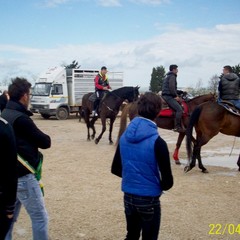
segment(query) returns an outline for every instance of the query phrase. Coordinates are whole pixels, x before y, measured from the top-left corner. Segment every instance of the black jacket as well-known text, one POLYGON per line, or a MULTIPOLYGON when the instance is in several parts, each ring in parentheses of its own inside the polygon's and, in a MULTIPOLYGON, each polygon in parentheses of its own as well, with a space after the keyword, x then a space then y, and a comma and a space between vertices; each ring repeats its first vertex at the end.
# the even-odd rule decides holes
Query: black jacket
POLYGON ((234 73, 230 73, 222 76, 218 87, 220 98, 224 100, 237 100, 239 99, 240 91, 240 80, 236 74, 234 73))
POLYGON ((162 96, 170 96, 174 98, 177 97, 177 75, 170 71, 171 72, 168 72, 163 82, 162 92, 162 96))
POLYGON ((0 161, 0 210, 5 212, 8 214, 12 214, 14 209, 14 205, 16 200, 17 182, 17 171, 16 173, 17 157, 16 144, 14 134, 12 127, 8 124, 6 120, 0 118, 0 144, 1 148, 0 161))
MULTIPOLYGON (((31 118, 30 118, 33 114, 24 107, 21 103, 10 100, 8 103, 1 116, 7 120, 13 127, 15 133, 17 146, 17 152, 26 160, 27 160, 32 167, 37 168, 39 162, 38 153, 38 148, 46 149, 51 147, 51 140, 49 136, 42 132, 35 124, 31 118)), ((18 177, 20 177, 30 173, 25 167, 18 163, 17 168, 18 173, 18 177)))

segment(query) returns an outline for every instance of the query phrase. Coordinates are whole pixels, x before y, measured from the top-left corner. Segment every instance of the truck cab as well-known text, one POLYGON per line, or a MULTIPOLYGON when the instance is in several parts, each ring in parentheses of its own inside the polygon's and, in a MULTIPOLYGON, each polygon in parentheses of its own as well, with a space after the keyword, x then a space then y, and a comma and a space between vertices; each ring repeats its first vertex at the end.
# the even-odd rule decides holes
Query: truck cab
POLYGON ((66 119, 69 114, 68 97, 66 77, 66 72, 65 68, 59 68, 51 68, 46 72, 42 74, 36 82, 34 86, 32 91, 31 106, 31 111, 36 113, 40 113, 43 118, 47 119, 51 117, 51 116, 55 116, 59 119, 66 119))

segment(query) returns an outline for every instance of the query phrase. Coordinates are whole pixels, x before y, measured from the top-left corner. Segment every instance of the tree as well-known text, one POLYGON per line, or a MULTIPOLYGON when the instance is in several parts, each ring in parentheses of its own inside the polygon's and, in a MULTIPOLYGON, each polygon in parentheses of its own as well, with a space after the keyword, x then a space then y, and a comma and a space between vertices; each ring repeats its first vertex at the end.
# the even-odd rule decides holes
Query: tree
POLYGON ((203 87, 202 79, 199 79, 196 84, 194 88, 193 89, 192 94, 193 96, 197 96, 202 95, 207 93, 208 91, 207 89, 203 87))
POLYGON ((217 93, 219 81, 219 77, 216 73, 215 75, 213 75, 210 79, 208 83, 208 87, 209 91, 215 94, 216 93, 217 93))
POLYGON ((152 70, 152 72, 151 77, 149 90, 153 92, 157 93, 162 90, 163 81, 166 73, 165 68, 163 66, 160 66, 156 67, 155 69, 155 66, 152 70))
POLYGON ((232 66, 233 72, 236 74, 240 77, 240 64, 234 66, 232 66))
POLYGON ((73 69, 71 68, 75 69, 78 69, 82 66, 77 64, 79 63, 75 60, 73 60, 71 64, 67 65, 62 64, 64 65, 63 66, 67 69, 73 69))

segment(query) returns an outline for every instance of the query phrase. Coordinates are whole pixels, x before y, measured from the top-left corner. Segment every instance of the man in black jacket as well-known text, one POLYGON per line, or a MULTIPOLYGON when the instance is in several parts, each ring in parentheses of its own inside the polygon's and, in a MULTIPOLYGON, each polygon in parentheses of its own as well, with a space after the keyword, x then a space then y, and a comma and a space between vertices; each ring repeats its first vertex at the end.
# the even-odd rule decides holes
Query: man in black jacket
POLYGON ((240 108, 240 79, 234 72, 233 74, 233 70, 231 66, 228 65, 223 67, 223 74, 219 82, 218 91, 219 89, 219 98, 222 100, 226 100, 230 102, 235 105, 239 110, 240 108))
POLYGON ((183 110, 180 104, 179 105, 180 98, 178 97, 177 90, 177 80, 178 66, 173 64, 174 65, 170 65, 169 70, 170 70, 167 74, 164 80, 162 90, 162 96, 169 106, 171 108, 176 112, 176 120, 175 127, 173 130, 177 132, 184 132, 185 130, 182 126, 182 116, 183 110))
POLYGON ((0 144, 1 148, 0 167, 0 240, 4 239, 6 234, 8 231, 12 221, 16 198, 17 184, 17 172, 16 174, 17 155, 16 144, 13 130, 11 126, 7 121, 0 117, 0 144))
MULTIPOLYGON (((46 149, 51 147, 51 140, 49 136, 41 131, 35 124, 31 118, 32 114, 28 109, 30 98, 30 91, 31 85, 25 78, 15 78, 9 86, 8 91, 10 98, 1 116, 7 120, 13 127, 16 139, 18 156, 34 169, 37 169, 40 163, 39 153, 38 148, 46 149)), ((33 239, 48 240, 48 217, 41 189, 38 181, 33 173, 20 163, 17 166, 18 179, 18 183, 16 207, 14 215, 14 220, 16 222, 22 203, 28 213, 32 222, 32 227, 33 239)), ((12 227, 8 233, 6 238, 7 240, 11 239, 12 227)))

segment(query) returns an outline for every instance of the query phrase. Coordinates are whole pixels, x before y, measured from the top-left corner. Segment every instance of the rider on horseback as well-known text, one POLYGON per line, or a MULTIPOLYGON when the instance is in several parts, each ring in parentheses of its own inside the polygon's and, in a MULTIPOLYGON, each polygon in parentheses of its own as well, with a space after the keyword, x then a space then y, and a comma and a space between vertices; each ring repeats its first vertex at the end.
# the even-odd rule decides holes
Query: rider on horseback
POLYGON ((110 84, 109 86, 108 78, 106 74, 107 72, 107 68, 104 66, 103 66, 100 71, 95 78, 94 83, 95 81, 95 86, 96 100, 94 102, 94 107, 92 112, 92 116, 98 116, 97 111, 98 113, 98 110, 99 104, 105 93, 110 89, 111 89, 110 84))
POLYGON ((179 102, 180 102, 181 99, 179 97, 177 91, 177 80, 178 66, 176 65, 170 65, 169 68, 170 71, 167 74, 163 82, 162 92, 162 96, 169 106, 171 108, 176 111, 176 116, 175 127, 173 130, 177 132, 184 132, 185 130, 182 126, 182 119, 183 109, 179 102))
POLYGON ((218 91, 219 89, 219 100, 227 100, 227 101, 232 103, 236 108, 240 109, 240 98, 239 100, 240 92, 240 79, 233 71, 232 67, 227 65, 223 67, 223 74, 219 82, 218 91))

